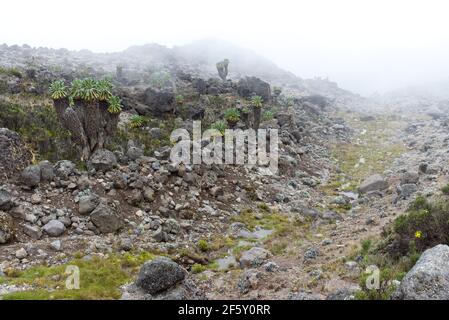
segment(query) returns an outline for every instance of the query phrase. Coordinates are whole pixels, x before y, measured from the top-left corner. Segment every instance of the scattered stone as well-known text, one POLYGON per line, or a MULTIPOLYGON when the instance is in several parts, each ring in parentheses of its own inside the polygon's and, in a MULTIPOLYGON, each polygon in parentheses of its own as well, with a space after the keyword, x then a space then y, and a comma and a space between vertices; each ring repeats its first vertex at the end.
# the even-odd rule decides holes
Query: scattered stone
POLYGON ((237 286, 238 291, 242 294, 246 294, 247 293, 252 289, 256 289, 258 285, 261 274, 257 270, 253 269, 248 269, 243 272, 238 281, 237 286))
POLYGON ((15 257, 21 260, 27 257, 28 255, 27 251, 23 248, 18 249, 15 253, 15 257))
POLYGON ((256 267, 257 267, 263 264, 270 256, 270 252, 262 248, 258 247, 255 247, 243 252, 240 259, 239 260, 241 268, 256 267))
POLYGON ((10 193, 8 191, 0 189, 0 210, 7 211, 11 209, 12 205, 12 197, 10 193))
POLYGON ((318 257, 319 253, 318 249, 311 247, 312 248, 308 248, 304 254, 303 258, 305 262, 316 259, 318 257))
POLYGON ((56 251, 61 251, 62 249, 62 242, 60 240, 56 240, 52 242, 51 241, 50 246, 51 248, 56 251))
POLYGON ((369 177, 362 182, 358 189, 360 193, 367 193, 373 191, 379 191, 388 188, 388 184, 381 175, 377 174, 376 174, 369 177))
POLYGON ((91 195, 84 196, 79 199, 78 208, 78 210, 79 214, 83 215, 87 215, 91 213, 98 205, 100 203, 100 199, 97 195, 93 194, 89 194, 91 195))
POLYGON ((62 222, 58 220, 52 220, 45 224, 43 228, 43 229, 45 233, 52 237, 57 237, 63 234, 66 228, 62 222))
POLYGON ((88 168, 93 168, 98 171, 101 171, 106 172, 112 170, 116 165, 117 167, 117 159, 114 153, 108 150, 104 149, 99 149, 94 152, 94 153, 89 160, 87 164, 88 168))
POLYGON ((12 219, 9 215, 2 211, 0 211, 0 244, 5 244, 11 241, 13 237, 14 234, 13 229, 13 223, 12 219))
POLYGON ((40 228, 40 227, 33 225, 24 225, 23 228, 24 233, 33 239, 36 240, 40 239, 42 236, 42 231, 40 228))
POLYGON ((92 223, 98 228, 101 233, 110 233, 114 232, 123 227, 123 220, 117 207, 114 203, 105 199, 101 199, 99 205, 92 212, 90 216, 92 223))
POLYGON ((41 179, 41 174, 40 167, 37 165, 32 165, 27 167, 22 171, 21 178, 21 182, 27 186, 32 188, 37 186, 40 183, 41 179))

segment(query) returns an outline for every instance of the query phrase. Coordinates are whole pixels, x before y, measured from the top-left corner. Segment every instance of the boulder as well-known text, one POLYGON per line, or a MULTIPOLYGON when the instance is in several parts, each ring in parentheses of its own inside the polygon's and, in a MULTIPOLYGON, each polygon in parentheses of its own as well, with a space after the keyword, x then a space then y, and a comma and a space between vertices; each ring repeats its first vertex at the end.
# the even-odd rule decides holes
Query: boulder
POLYGON ((76 167, 74 163, 68 160, 62 160, 57 162, 54 166, 54 171, 55 173, 59 178, 66 179, 72 174, 74 173, 76 167))
POLYGON ((261 96, 264 103, 270 102, 271 98, 271 92, 270 85, 266 82, 256 77, 247 77, 240 80, 237 84, 237 91, 239 95, 246 98, 250 98, 255 95, 261 96))
POLYGON ((104 172, 112 170, 116 165, 117 167, 117 159, 114 153, 108 150, 104 149, 97 149, 92 155, 88 162, 88 168, 91 169, 93 168, 98 171, 102 171, 104 172))
POLYGON ((397 193, 399 194, 399 198, 402 199, 407 199, 417 191, 418 189, 417 185, 412 183, 406 183, 408 184, 403 184, 397 187, 397 193))
POLYGON ((120 214, 119 208, 113 202, 103 198, 98 205, 92 212, 90 216, 92 222, 98 229, 102 233, 111 233, 116 231, 123 226, 123 220, 120 214))
POLYGON ((52 163, 46 160, 44 161, 42 161, 38 164, 40 168, 41 176, 41 180, 44 181, 51 181, 54 179, 55 175, 54 167, 52 163))
POLYGON ((51 220, 46 224, 43 227, 44 232, 48 234, 49 236, 53 237, 57 237, 63 234, 66 228, 65 226, 61 221, 57 220, 53 219, 55 220, 51 220))
POLYGON ((0 190, 0 210, 7 211, 12 208, 12 199, 11 195, 8 191, 4 190, 0 190))
POLYGON ((379 191, 388 188, 388 184, 382 176, 378 174, 376 174, 369 177, 362 182, 358 189, 360 193, 367 193, 373 191, 379 191))
POLYGON ((24 225, 23 228, 23 232, 28 236, 35 240, 37 240, 41 238, 42 236, 42 232, 40 228, 41 227, 30 225, 24 225))
POLYGON ((418 172, 412 172, 408 171, 404 173, 400 176, 401 185, 408 184, 417 184, 419 180, 419 176, 418 172))
POLYGON ((148 108, 145 110, 139 110, 138 109, 139 113, 148 114, 148 113, 152 114, 156 114, 156 115, 168 112, 172 112, 174 108, 175 95, 173 90, 174 89, 170 87, 159 89, 154 87, 150 87, 145 90, 142 98, 143 102, 148 108))
POLYGON ((30 165, 23 170, 21 174, 21 182, 27 186, 31 188, 35 187, 36 186, 40 183, 41 179, 41 174, 40 167, 37 165, 30 165))
POLYGON ((262 248, 258 247, 254 247, 242 253, 242 255, 239 261, 242 268, 253 267, 257 267, 261 265, 269 258, 270 254, 270 252, 262 248))
POLYGON ((18 173, 26 167, 31 162, 32 156, 30 151, 26 147, 21 138, 17 133, 6 128, 0 128, 0 175, 2 178, 6 177, 10 177, 18 173))
POLYGON ((410 300, 449 300, 449 246, 441 244, 425 251, 415 265, 406 275, 402 280, 398 288, 392 297, 393 299, 410 300))
POLYGON ((11 241, 13 237, 13 223, 12 219, 9 215, 4 212, 0 211, 0 244, 5 244, 11 241))
POLYGON ((158 293, 169 289, 184 280, 187 272, 180 266, 168 258, 162 257, 144 263, 140 270, 138 277, 136 281, 136 285, 147 293, 152 294, 158 293))
POLYGON ((79 214, 83 215, 87 215, 91 213, 98 205, 100 202, 100 200, 98 196, 94 194, 92 194, 81 197, 78 204, 79 206, 78 210, 79 214))

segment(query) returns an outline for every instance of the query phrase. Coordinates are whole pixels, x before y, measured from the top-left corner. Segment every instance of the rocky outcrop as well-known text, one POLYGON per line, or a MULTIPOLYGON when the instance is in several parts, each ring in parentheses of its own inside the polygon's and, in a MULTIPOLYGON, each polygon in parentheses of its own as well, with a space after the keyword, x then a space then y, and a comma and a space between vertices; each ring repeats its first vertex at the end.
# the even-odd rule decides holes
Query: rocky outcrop
POLYGON ((12 177, 14 174, 19 172, 30 163, 32 157, 30 152, 25 146, 25 145, 20 137, 17 133, 5 128, 0 128, 0 177, 12 177))
POLYGON ((160 89, 152 87, 148 87, 144 92, 141 99, 145 107, 141 107, 138 109, 139 113, 146 115, 159 115, 164 113, 173 111, 174 108, 175 94, 172 88, 162 88, 160 89))
POLYGON ((266 82, 256 77, 247 77, 240 80, 237 85, 237 91, 239 95, 246 98, 250 98, 255 95, 261 96, 264 102, 265 103, 271 101, 271 92, 270 85, 266 82))
POLYGON ((92 168, 98 171, 102 171, 104 172, 112 170, 116 165, 117 167, 117 159, 114 153, 108 150, 104 149, 97 149, 93 154, 90 159, 88 163, 88 168, 92 168))

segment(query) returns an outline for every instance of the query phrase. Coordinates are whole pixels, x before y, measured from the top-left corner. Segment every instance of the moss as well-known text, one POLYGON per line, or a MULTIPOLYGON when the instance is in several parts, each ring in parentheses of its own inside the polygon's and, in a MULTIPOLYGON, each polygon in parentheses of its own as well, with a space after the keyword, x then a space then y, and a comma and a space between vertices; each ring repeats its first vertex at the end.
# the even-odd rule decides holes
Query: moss
POLYGON ((207 267, 203 265, 199 264, 193 264, 191 268, 191 272, 194 274, 200 273, 205 271, 206 269, 207 271, 207 267))
POLYGON ((121 294, 119 287, 124 284, 131 281, 138 271, 141 264, 153 258, 153 254, 146 252, 137 254, 111 255, 106 258, 102 258, 95 256, 90 259, 75 259, 65 264, 57 266, 36 266, 29 269, 12 274, 5 277, 4 281, 9 284, 27 284, 32 286, 36 289, 28 291, 11 293, 1 297, 6 300, 23 299, 37 299, 41 300, 54 299, 116 299, 120 298, 121 294), (65 272, 67 266, 77 266, 80 271, 80 289, 68 290, 65 286, 65 282, 68 276, 65 272))
POLYGON ((200 240, 199 240, 197 245, 200 251, 205 252, 209 250, 209 246, 207 241, 203 239, 202 239, 200 240))

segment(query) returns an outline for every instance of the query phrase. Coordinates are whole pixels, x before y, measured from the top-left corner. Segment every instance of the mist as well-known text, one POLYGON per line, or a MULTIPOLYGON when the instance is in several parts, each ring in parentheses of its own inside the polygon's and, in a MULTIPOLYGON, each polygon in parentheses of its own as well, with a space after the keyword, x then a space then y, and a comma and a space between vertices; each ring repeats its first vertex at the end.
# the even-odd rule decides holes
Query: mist
POLYGON ((449 8, 447 1, 430 0, 424 1, 366 1, 344 0, 293 1, 283 0, 273 1, 257 0, 242 1, 230 0, 225 2, 207 0, 189 1, 176 0, 158 1, 55 1, 46 0, 40 1, 8 0, 2 2, 2 18, 0 22, 0 43, 13 44, 27 44, 37 47, 67 48, 75 50, 88 49, 97 52, 121 51, 133 45, 155 43, 170 46, 183 45, 206 38, 218 38, 249 49, 271 60, 280 67, 292 72, 302 78, 324 77, 337 82, 341 87, 363 95, 370 95, 376 92, 382 93, 408 86, 429 84, 447 80, 449 73, 449 21, 446 16, 449 8))

